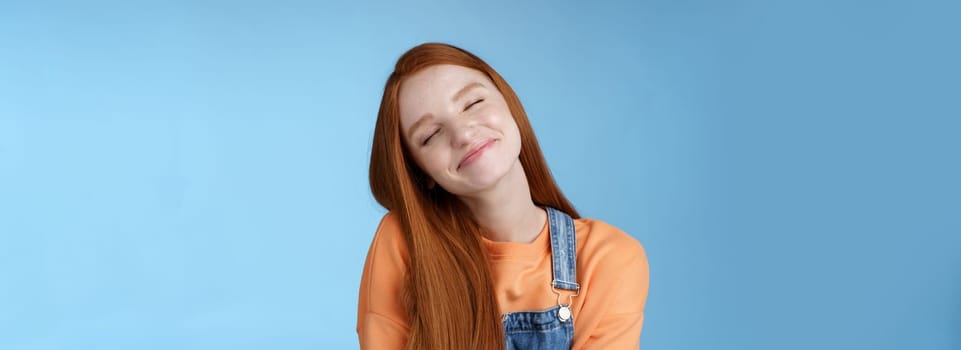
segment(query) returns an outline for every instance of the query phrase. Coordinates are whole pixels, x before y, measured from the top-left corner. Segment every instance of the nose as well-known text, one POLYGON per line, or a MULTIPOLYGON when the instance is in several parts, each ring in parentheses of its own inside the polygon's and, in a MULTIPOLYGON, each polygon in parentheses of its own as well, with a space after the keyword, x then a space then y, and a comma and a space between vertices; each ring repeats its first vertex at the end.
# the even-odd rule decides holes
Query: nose
POLYGON ((470 145, 476 137, 476 133, 475 122, 468 118, 463 118, 453 122, 451 127, 452 131, 451 146, 454 148, 458 148, 469 147, 470 145))

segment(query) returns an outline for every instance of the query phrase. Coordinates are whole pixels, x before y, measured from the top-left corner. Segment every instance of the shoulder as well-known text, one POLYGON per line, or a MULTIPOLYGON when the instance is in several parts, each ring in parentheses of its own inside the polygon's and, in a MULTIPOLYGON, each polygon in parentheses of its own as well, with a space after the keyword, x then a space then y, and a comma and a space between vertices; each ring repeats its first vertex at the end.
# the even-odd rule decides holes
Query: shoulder
POLYGON ((575 226, 577 238, 577 271, 580 278, 596 287, 622 289, 646 293, 649 280, 649 268, 646 250, 639 241, 619 228, 600 220, 583 218, 575 221, 575 226))
POLYGON ((370 249, 370 255, 384 253, 383 250, 391 251, 395 251, 402 254, 405 259, 407 248, 402 225, 396 213, 392 211, 385 214, 381 219, 375 232, 373 240, 370 249))
POLYGON ((383 215, 378 225, 376 233, 379 235, 384 233, 389 234, 399 233, 402 229, 398 214, 393 211, 389 211, 383 215))
POLYGON ((400 288, 407 272, 409 257, 401 226, 395 215, 387 213, 381 220, 368 252, 361 282, 361 311, 368 311, 388 315, 400 314, 399 303, 400 288))
POLYGON ((409 261, 409 254, 401 225, 395 214, 387 213, 381 220, 375 233, 367 254, 362 281, 362 289, 366 287, 370 288, 362 291, 373 294, 378 294, 383 291, 397 290, 407 272, 409 261))
POLYGON ((374 235, 367 256, 359 289, 357 329, 362 344, 373 344, 384 339, 403 339, 406 329, 407 320, 405 311, 402 306, 402 287, 406 276, 409 257, 401 223, 397 215, 389 212, 383 216, 374 235))
POLYGON ((600 220, 587 218, 575 220, 577 240, 577 277, 581 287, 579 297, 575 299, 574 315, 579 318, 574 321, 581 327, 575 329, 574 348, 637 348, 644 317, 644 312, 649 290, 649 269, 645 249, 638 240, 619 228, 600 220))
POLYGON ((590 295, 592 300, 602 300, 617 306, 617 313, 641 312, 645 304, 650 282, 648 259, 645 249, 637 239, 617 227, 600 220, 583 218, 575 221, 575 226, 577 237, 577 275, 583 291, 590 295))
POLYGON ((619 228, 601 220, 589 218, 575 219, 575 226, 579 259, 583 257, 592 260, 598 260, 613 264, 623 264, 635 260, 643 260, 646 265, 646 252, 642 244, 635 238, 619 228))

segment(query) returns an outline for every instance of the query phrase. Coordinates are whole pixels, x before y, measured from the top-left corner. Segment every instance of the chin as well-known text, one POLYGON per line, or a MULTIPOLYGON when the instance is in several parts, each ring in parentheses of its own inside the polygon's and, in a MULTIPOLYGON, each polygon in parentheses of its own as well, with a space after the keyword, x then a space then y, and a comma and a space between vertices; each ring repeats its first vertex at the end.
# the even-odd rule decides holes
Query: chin
POLYGON ((463 195, 480 192, 491 189, 509 174, 512 166, 505 164, 499 164, 496 166, 477 171, 478 169, 463 178, 461 183, 456 186, 457 193, 450 191, 452 194, 463 195))

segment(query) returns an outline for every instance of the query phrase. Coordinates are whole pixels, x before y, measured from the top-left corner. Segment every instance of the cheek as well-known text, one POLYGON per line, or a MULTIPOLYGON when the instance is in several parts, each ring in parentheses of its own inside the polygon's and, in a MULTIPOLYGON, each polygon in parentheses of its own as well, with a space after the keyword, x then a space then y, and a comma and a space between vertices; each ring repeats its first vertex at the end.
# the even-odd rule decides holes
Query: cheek
POLYGON ((446 159, 450 157, 437 150, 426 150, 421 152, 420 152, 417 158, 422 170, 432 177, 435 177, 445 170, 446 166, 446 159))
POLYGON ((509 130, 517 128, 510 111, 505 104, 491 109, 485 113, 486 121, 491 125, 493 125, 506 132, 509 130))
POLYGON ((519 129, 509 110, 505 109, 501 114, 500 112, 497 122, 503 132, 507 135, 515 137, 519 137, 519 129))

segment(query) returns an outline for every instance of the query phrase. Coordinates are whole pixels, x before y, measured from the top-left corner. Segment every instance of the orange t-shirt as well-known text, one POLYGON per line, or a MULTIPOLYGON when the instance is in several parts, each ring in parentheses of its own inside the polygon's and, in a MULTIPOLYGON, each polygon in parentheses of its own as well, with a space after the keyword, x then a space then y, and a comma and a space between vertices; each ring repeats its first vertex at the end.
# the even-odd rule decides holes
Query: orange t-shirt
MULTIPOLYGON (((598 220, 582 218, 574 220, 576 235, 576 263, 577 281, 580 285, 580 294, 574 297, 571 307, 574 323, 573 349, 637 349, 644 318, 643 314, 649 286, 649 267, 645 251, 637 240, 615 227, 598 220)), ((357 329, 362 349, 402 349, 405 345, 409 328, 406 314, 400 302, 401 289, 404 282, 408 261, 408 252, 399 219, 389 212, 381 221, 369 250, 360 286, 357 329)), ((557 305, 557 297, 551 290, 552 271, 550 243, 547 222, 538 236, 532 243, 496 242, 484 239, 489 256, 500 313, 522 311, 540 311, 557 305)))

